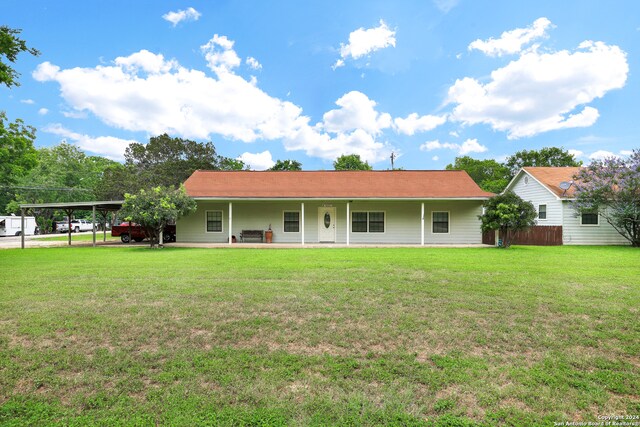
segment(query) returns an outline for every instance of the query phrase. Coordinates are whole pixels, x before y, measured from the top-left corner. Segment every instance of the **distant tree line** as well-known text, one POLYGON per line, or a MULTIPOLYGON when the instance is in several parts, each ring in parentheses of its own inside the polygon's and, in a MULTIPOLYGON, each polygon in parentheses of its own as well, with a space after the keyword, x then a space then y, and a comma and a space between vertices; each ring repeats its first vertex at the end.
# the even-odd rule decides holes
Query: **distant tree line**
POLYGON ((578 160, 565 149, 554 147, 546 147, 539 150, 521 150, 510 156, 503 162, 490 159, 482 160, 474 159, 468 156, 456 157, 453 163, 446 166, 446 170, 465 170, 470 176, 483 190, 496 193, 502 192, 510 181, 522 167, 537 167, 544 166, 549 167, 582 166, 582 162, 578 160))

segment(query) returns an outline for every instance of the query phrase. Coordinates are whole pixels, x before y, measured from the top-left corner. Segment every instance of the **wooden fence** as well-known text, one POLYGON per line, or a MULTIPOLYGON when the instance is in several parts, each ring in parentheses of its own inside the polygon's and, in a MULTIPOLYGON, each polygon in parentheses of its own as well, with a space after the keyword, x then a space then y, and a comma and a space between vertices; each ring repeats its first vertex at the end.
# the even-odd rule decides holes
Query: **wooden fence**
MULTIPOLYGON (((511 243, 515 245, 529 245, 548 246, 561 245, 563 244, 562 235, 562 226, 534 226, 525 231, 517 231, 512 237, 511 243)), ((490 230, 489 232, 483 233, 482 242, 484 244, 495 245, 495 232, 490 230)), ((502 233, 499 238, 503 238, 502 233)))

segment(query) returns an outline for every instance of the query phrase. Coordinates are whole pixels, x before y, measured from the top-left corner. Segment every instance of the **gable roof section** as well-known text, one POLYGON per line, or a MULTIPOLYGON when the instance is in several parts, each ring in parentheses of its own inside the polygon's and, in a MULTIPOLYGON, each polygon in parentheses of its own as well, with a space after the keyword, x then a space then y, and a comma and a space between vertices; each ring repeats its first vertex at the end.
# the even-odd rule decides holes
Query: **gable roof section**
MULTIPOLYGON (((516 178, 523 172, 528 174, 541 184, 557 198, 572 198, 574 195, 575 187, 571 186, 566 192, 558 186, 562 181, 569 182, 573 182, 573 176, 577 174, 581 168, 579 167, 523 167, 516 177, 516 178)), ((512 183, 516 181, 515 177, 507 187, 508 190, 512 185, 512 183)))
POLYGON ((452 199, 486 199, 494 195, 480 189, 465 171, 271 171, 215 171, 197 170, 185 181, 185 187, 189 196, 196 198, 209 198, 284 199, 289 198, 306 199, 452 199))

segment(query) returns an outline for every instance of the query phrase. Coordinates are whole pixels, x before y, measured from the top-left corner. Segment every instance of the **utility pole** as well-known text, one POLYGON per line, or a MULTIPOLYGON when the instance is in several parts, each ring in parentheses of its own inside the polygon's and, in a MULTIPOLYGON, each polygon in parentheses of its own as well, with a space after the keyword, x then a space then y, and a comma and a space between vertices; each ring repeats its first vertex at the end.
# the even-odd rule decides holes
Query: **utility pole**
POLYGON ((393 150, 390 156, 391 162, 391 170, 394 170, 394 161, 396 157, 395 152, 394 154, 393 150))

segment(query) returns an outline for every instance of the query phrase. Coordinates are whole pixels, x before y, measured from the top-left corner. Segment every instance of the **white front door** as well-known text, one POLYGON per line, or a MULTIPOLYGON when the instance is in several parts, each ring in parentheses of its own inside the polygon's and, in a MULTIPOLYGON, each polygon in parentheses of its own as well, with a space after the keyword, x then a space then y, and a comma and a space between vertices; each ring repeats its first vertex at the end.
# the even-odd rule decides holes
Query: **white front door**
POLYGON ((321 207, 318 211, 318 238, 319 242, 333 243, 336 239, 336 207, 321 207))

